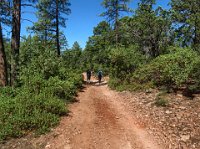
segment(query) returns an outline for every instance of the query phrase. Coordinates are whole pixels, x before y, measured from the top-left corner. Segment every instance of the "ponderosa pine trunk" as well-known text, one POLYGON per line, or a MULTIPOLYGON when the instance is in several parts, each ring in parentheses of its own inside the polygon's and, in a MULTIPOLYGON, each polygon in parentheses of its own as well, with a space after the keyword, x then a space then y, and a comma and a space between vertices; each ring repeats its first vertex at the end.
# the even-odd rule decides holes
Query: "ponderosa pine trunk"
POLYGON ((56 41, 57 53, 59 57, 60 55, 60 46, 59 33, 59 16, 58 3, 59 3, 58 0, 56 0, 56 41))
POLYGON ((21 0, 13 0, 12 21, 12 33, 11 42, 12 58, 13 61, 11 63, 11 84, 12 86, 16 85, 17 81, 19 65, 19 56, 20 40, 20 36, 21 20, 21 0))

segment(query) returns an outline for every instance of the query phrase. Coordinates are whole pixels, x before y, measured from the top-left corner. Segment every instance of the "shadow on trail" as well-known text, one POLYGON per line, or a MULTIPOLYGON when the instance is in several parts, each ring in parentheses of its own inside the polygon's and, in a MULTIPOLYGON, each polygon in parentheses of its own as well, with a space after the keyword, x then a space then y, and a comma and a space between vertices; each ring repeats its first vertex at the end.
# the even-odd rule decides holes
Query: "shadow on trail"
MULTIPOLYGON (((83 85, 82 86, 79 91, 80 92, 85 92, 86 87, 83 85)), ((82 83, 85 84, 85 81, 82 83)), ((77 93, 77 95, 78 95, 78 94, 77 93)))
POLYGON ((84 84, 90 86, 103 86, 107 85, 107 82, 106 81, 102 81, 99 85, 99 82, 97 81, 92 81, 90 82, 84 81, 84 84))

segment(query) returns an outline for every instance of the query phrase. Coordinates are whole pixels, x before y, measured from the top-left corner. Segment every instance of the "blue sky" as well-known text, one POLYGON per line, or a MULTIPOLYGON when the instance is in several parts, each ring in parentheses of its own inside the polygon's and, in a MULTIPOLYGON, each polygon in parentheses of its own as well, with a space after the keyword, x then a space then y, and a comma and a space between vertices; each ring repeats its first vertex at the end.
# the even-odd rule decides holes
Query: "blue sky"
MULTIPOLYGON (((72 12, 68 17, 67 23, 67 27, 62 29, 67 37, 69 48, 72 46, 75 41, 78 41, 82 48, 84 48, 89 36, 93 35, 93 29, 100 21, 104 20, 104 18, 99 16, 104 10, 102 6, 101 7, 102 0, 71 0, 71 7, 70 7, 72 12)), ((27 9, 22 9, 23 14, 22 15, 22 19, 21 35, 28 35, 27 28, 28 26, 32 26, 32 22, 26 21, 26 19, 33 21, 33 22, 37 21, 37 19, 34 14, 35 10, 32 8, 25 8, 27 9)), ((169 0, 157 0, 157 5, 161 6, 165 8, 169 8, 170 7, 166 5, 169 3, 169 0)), ((137 3, 138 5, 139 0, 131 0, 133 1, 129 4, 132 9, 138 8, 137 7, 137 3)))

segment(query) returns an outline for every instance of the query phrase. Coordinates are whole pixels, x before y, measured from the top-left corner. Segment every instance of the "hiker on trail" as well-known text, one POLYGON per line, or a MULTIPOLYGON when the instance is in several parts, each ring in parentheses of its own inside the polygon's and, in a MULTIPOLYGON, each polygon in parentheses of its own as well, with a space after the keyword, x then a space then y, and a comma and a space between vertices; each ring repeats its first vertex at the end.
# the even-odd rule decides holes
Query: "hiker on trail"
POLYGON ((99 85, 101 82, 101 78, 102 80, 103 75, 101 70, 99 70, 98 73, 98 77, 99 85))
POLYGON ((91 71, 88 69, 86 73, 87 73, 87 82, 91 83, 90 82, 91 76, 91 71))

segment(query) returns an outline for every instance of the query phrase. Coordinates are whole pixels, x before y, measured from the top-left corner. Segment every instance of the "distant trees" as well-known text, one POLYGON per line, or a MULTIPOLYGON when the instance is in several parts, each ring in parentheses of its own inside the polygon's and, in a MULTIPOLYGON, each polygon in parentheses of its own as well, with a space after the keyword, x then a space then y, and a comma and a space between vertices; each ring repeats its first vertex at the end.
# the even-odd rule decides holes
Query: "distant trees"
MULTIPOLYGON (((129 0, 123 1, 125 0, 104 0, 102 4, 106 9, 106 11, 100 15, 107 17, 107 20, 113 22, 114 26, 115 43, 128 47, 133 44, 139 45, 141 51, 151 57, 155 57, 159 55, 165 48, 166 50, 167 45, 171 44, 171 26, 172 22, 171 20, 169 11, 164 10, 160 7, 154 9, 153 7, 155 4, 155 0, 141 0, 135 12, 132 17, 125 17, 121 18, 120 16, 121 12, 127 12, 131 11, 127 4, 128 4, 129 0)), ((110 31, 109 35, 113 35, 110 31)))
POLYGON ((75 41, 71 49, 69 49, 65 51, 64 52, 62 56, 64 60, 65 64, 68 68, 79 69, 80 69, 82 65, 84 62, 82 60, 82 49, 77 41, 75 41))
POLYGON ((95 66, 91 64, 107 65, 109 63, 108 60, 108 48, 109 46, 114 44, 115 40, 113 40, 112 35, 113 34, 111 26, 105 21, 101 21, 93 30, 93 34, 89 39, 86 44, 86 47, 83 53, 83 58, 84 62, 88 63, 90 68, 95 67, 95 66))
MULTIPOLYGON (((155 9, 153 7, 155 4, 155 0, 141 0, 139 4, 138 3, 138 7, 132 17, 127 17, 119 18, 119 13, 122 11, 127 12, 131 11, 130 10, 127 5, 128 1, 120 1, 104 0, 103 4, 107 11, 102 14, 102 16, 106 16, 108 20, 110 20, 114 22, 114 28, 115 40, 119 44, 128 47, 133 44, 135 44, 139 45, 141 51, 151 57, 155 57, 159 55, 170 43, 171 45, 171 26, 172 22, 171 20, 169 11, 164 10, 160 7, 159 7, 155 9)), ((113 34, 109 33, 107 34, 111 35, 113 34)))

